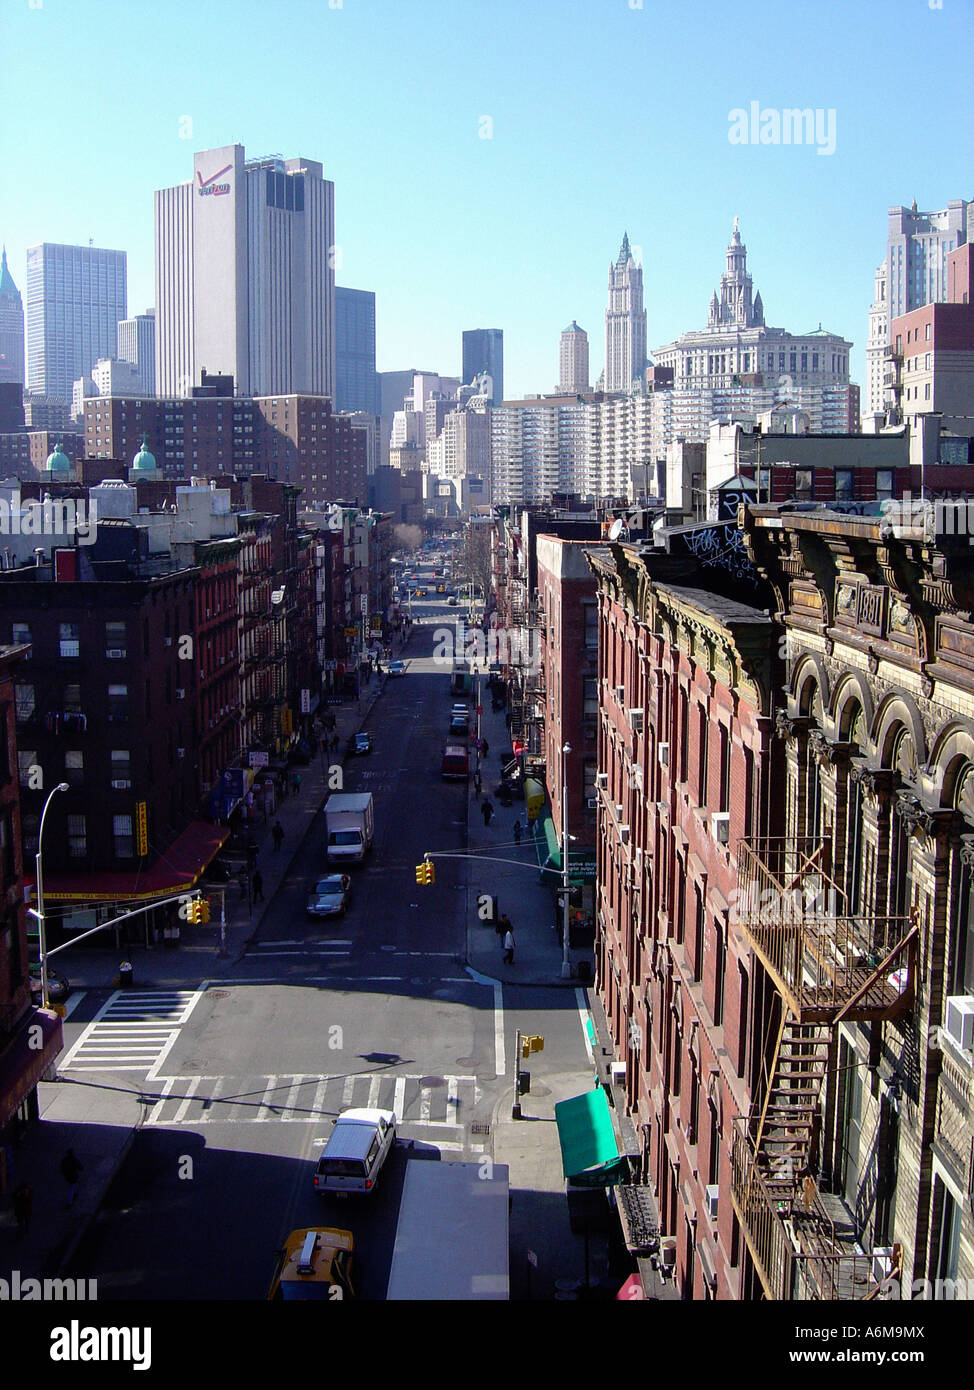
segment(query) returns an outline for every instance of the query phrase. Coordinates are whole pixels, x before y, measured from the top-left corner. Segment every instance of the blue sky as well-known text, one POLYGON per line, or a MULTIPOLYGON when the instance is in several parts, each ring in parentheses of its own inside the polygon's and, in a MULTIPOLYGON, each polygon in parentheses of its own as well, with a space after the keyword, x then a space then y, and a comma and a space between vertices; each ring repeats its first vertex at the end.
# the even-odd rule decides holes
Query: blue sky
POLYGON ((606 276, 625 229, 642 253, 650 349, 703 324, 736 214, 769 324, 800 332, 821 324, 854 340, 853 376, 861 381, 873 274, 884 253, 887 207, 916 200, 926 210, 974 193, 972 160, 974 4, 966 0, 818 0, 813 4, 636 0, 340 0, 8 0, 0 0, 2 69, 0 231, 15 280, 24 289, 26 246, 41 241, 88 242, 129 252, 129 312, 142 311, 153 299, 152 190, 191 178, 193 151, 240 141, 251 156, 275 152, 318 159, 336 186, 336 237, 342 256, 337 282, 377 292, 379 370, 410 367, 458 373, 463 328, 503 328, 507 396, 553 389, 559 333, 574 318, 590 333, 593 379, 602 366, 606 276), (754 101, 763 109, 805 107, 835 112, 835 153, 821 156, 814 146, 732 145, 728 113, 754 101))

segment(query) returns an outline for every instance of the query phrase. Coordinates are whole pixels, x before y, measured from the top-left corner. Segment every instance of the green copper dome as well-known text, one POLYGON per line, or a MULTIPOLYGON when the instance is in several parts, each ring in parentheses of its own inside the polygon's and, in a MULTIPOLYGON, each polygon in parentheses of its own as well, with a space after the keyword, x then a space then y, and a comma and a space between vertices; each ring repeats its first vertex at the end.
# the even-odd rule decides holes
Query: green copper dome
POLYGON ((143 435, 142 443, 140 449, 133 459, 131 467, 136 471, 157 471, 157 463, 155 457, 147 448, 145 436, 143 435))
POLYGON ((45 466, 45 471, 51 473, 63 473, 72 471, 72 465, 69 458, 62 452, 60 440, 56 445, 54 451, 48 456, 45 466))

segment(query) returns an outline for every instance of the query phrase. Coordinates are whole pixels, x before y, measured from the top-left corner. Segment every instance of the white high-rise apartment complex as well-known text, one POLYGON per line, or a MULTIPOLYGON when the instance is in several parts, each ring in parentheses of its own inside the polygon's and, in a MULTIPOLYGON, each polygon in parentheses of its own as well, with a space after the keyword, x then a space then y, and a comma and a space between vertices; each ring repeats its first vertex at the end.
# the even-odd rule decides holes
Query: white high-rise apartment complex
POLYGON ((919 212, 915 200, 910 209, 901 206, 889 209, 889 219, 886 262, 888 279, 889 320, 930 303, 947 301, 947 256, 958 246, 974 239, 974 203, 959 199, 950 201, 945 209, 934 212, 919 212))
POLYGON ((559 355, 559 382, 558 389, 560 393, 586 393, 590 390, 589 345, 587 333, 573 320, 569 327, 563 331, 560 338, 559 355))
POLYGON ((950 252, 966 242, 974 241, 974 202, 959 199, 950 201, 944 209, 932 212, 920 212, 915 201, 910 208, 902 206, 889 208, 886 260, 876 273, 874 299, 869 312, 869 331, 866 350, 866 378, 863 417, 864 428, 872 428, 876 416, 884 414, 893 401, 883 381, 893 364, 889 361, 890 327, 893 319, 929 303, 945 302, 947 298, 947 258, 950 252))
POLYGON ((117 344, 117 325, 127 314, 127 269, 126 252, 92 247, 44 243, 27 248, 27 345, 28 388, 33 392, 71 402, 74 381, 89 374, 96 361, 114 356, 117 344))
POLYGON ((193 181, 155 192, 156 298, 156 372, 158 394, 188 396, 201 371, 233 375, 237 395, 267 396, 301 394, 335 396, 334 184, 323 177, 321 164, 304 158, 246 160, 244 147, 237 144, 195 154, 193 181))
POLYGON ((627 234, 624 235, 616 264, 609 266, 608 305, 605 316, 605 354, 604 387, 605 392, 630 391, 633 381, 641 381, 646 362, 647 329, 643 298, 642 270, 633 259, 627 234))

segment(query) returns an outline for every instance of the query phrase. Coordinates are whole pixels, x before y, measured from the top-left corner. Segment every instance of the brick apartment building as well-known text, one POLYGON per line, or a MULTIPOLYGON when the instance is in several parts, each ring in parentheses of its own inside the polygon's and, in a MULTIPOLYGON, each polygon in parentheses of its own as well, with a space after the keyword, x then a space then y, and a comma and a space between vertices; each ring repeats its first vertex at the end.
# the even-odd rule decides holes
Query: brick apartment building
POLYGON ((19 798, 14 678, 30 650, 23 644, 0 646, 0 872, 3 901, 0 928, 0 1197, 9 1191, 7 1152, 21 1126, 38 1116, 36 1085, 62 1049, 62 1020, 53 1013, 32 1007, 28 960, 26 907, 24 899, 19 798))
POLYGON ((751 839, 741 848, 741 930, 770 993, 779 1041, 769 1063, 767 1090, 737 1129, 731 1193, 754 1271, 769 1297, 855 1297, 876 1271, 870 1254, 882 1250, 879 1265, 902 1273, 904 1287, 931 1280, 928 1297, 950 1297, 931 1281, 974 1279, 974 889, 971 866, 974 858, 974 599, 968 537, 950 524, 890 526, 879 520, 756 506, 746 512, 745 529, 753 560, 773 586, 786 637, 787 670, 781 727, 787 760, 785 812, 776 839, 751 839), (798 1033, 804 1034, 803 1062, 795 1061, 798 1033))
POLYGON ((733 1117, 746 1112, 762 1061, 761 988, 733 921, 738 871, 733 847, 741 836, 768 830, 782 781, 772 713, 778 672, 776 635, 767 612, 694 586, 693 564, 633 546, 614 545, 590 556, 599 600, 598 907, 597 980, 617 1056, 625 1062, 626 1102, 639 1135, 641 1176, 654 1189, 662 1230, 673 1244, 676 1282, 684 1298, 745 1298, 751 1292, 736 1217, 727 1195, 732 1161, 733 1117))

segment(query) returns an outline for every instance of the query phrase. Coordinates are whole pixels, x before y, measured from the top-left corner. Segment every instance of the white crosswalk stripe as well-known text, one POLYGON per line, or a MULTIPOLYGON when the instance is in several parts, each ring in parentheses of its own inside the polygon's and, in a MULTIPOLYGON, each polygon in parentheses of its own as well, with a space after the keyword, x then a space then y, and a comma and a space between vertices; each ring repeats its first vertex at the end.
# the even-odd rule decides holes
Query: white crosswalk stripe
POLYGON ((159 1089, 149 1098, 152 1103, 145 1124, 162 1126, 193 1125, 200 1123, 302 1123, 324 1126, 345 1108, 356 1107, 394 1109, 401 1126, 439 1131, 445 1142, 459 1142, 483 1095, 477 1078, 472 1075, 433 1076, 429 1075, 364 1072, 331 1076, 300 1074, 264 1074, 252 1076, 201 1075, 153 1078, 159 1089))
POLYGON ((202 995, 201 991, 177 990, 126 990, 113 993, 59 1064, 59 1069, 99 1071, 139 1071, 151 1078, 157 1073, 179 1035, 180 1028, 188 1019, 202 995))

